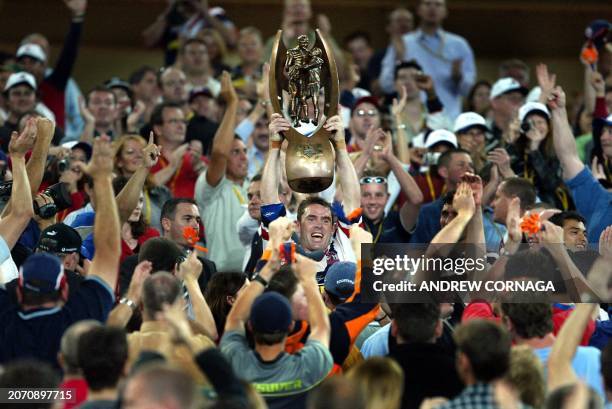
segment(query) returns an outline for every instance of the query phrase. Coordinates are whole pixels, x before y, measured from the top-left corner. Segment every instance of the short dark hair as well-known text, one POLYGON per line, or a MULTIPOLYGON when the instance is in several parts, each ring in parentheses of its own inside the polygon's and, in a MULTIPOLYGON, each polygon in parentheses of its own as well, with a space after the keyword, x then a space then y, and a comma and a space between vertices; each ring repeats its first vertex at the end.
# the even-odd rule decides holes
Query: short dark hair
POLYGON ((113 98, 114 103, 116 104, 117 102, 116 97, 112 90, 103 85, 98 85, 89 90, 89 91, 86 96, 86 102, 88 106, 89 104, 90 98, 93 93, 96 92, 102 92, 111 94, 113 98))
POLYGON ((182 43, 180 47, 180 53, 182 54, 184 53, 187 46, 191 44, 199 44, 203 45, 207 48, 206 42, 202 39, 197 37, 191 37, 193 38, 189 38, 182 43))
POLYGON ((166 201, 163 206, 161 212, 160 219, 160 223, 164 218, 172 220, 174 219, 176 211, 178 205, 186 203, 187 204, 197 205, 196 200, 189 198, 173 198, 166 201))
POLYGON ((504 276, 505 279, 515 279, 525 277, 533 278, 545 281, 553 281, 558 278, 555 264, 549 253, 541 251, 529 249, 525 249, 517 252, 509 257, 505 267, 504 276))
POLYGON ((271 333, 261 333, 253 330, 253 336, 255 344, 266 345, 275 345, 281 343, 286 336, 288 335, 288 331, 277 332, 271 333))
POLYGON ((602 376, 604 382, 605 390, 612 393, 612 340, 609 339, 607 344, 602 351, 600 359, 601 359, 602 376))
POLYGON ((358 39, 362 39, 369 45, 371 45, 371 38, 370 36, 367 32, 359 30, 351 33, 345 37, 344 42, 344 46, 347 47, 349 43, 353 41, 358 39))
POLYGON ((448 168, 449 165, 452 159, 452 155, 457 154, 466 154, 470 156, 471 156, 470 152, 464 149, 460 148, 453 148, 443 153, 440 156, 438 160, 437 167, 444 167, 448 168))
POLYGON ((558 213, 554 215, 549 219, 551 223, 563 227, 566 220, 574 220, 578 222, 581 222, 586 225, 587 223, 585 218, 575 211, 563 211, 565 212, 558 213))
POLYGON ((163 116, 163 111, 166 109, 182 109, 181 105, 173 102, 169 102, 165 101, 160 103, 156 105, 151 115, 150 122, 151 127, 158 125, 163 125, 164 121, 163 116))
POLYGON ((297 289, 299 281, 290 265, 283 265, 276 274, 272 277, 266 290, 267 291, 276 291, 282 295, 290 301, 297 289))
POLYGON ((333 221, 335 221, 335 217, 330 204, 324 199, 317 196, 312 196, 305 199, 299 204, 297 212, 297 220, 300 221, 307 208, 311 205, 316 204, 320 205, 329 209, 333 221))
POLYGON ((397 327, 400 336, 405 343, 426 343, 431 341, 435 334, 435 330, 441 315, 440 305, 436 303, 431 302, 429 303, 405 303, 397 304, 393 310, 393 319, 397 327))
POLYGON ((180 280, 168 272, 158 272, 146 278, 143 284, 142 295, 142 302, 144 310, 149 316, 154 318, 156 313, 163 311, 163 304, 173 304, 182 294, 181 288, 182 288, 180 280))
POLYGON ((96 327, 87 331, 80 336, 78 343, 78 357, 79 365, 87 382, 89 388, 95 391, 116 387, 123 372, 128 356, 128 347, 125 329, 116 327, 96 327))
POLYGON ((422 67, 416 60, 412 59, 413 60, 406 61, 402 61, 396 64, 394 71, 394 79, 396 79, 398 74, 401 69, 404 69, 413 68, 419 71, 423 71, 422 67))
MULTIPOLYGON (((556 409, 566 407, 570 396, 574 394, 579 384, 578 382, 574 382, 574 383, 563 385, 549 392, 547 395, 544 409, 556 409)), ((603 402, 601 401, 601 397, 593 387, 586 385, 588 394, 587 402, 586 406, 582 406, 586 409, 599 409, 603 408, 603 402)))
POLYGON ((523 210, 535 203, 536 197, 536 192, 532 183, 526 179, 518 177, 514 177, 506 179, 502 183, 502 192, 509 197, 518 197, 520 200, 520 205, 523 210))
MULTIPOLYGON (((37 306, 51 302, 57 302, 61 297, 61 290, 53 291, 47 293, 43 293, 31 290, 21 286, 22 299, 20 305, 37 306)), ((43 286, 47 285, 47 281, 37 280, 28 280, 34 286, 43 286)))
POLYGON ((170 239, 162 237, 156 237, 148 240, 143 244, 138 254, 138 262, 149 261, 152 263, 152 272, 163 271, 173 271, 180 257, 184 255, 184 253, 180 247, 170 239))
MULTIPOLYGON (((59 376, 48 363, 32 359, 21 359, 10 362, 3 368, 4 370, 0 377, 0 388, 20 389, 25 388, 33 388, 48 389, 58 387, 60 380, 59 376)), ((29 403, 27 407, 31 409, 44 409, 52 407, 52 403, 29 403)), ((17 401, 13 404, 3 403, 2 407, 19 409, 26 406, 17 401)))
POLYGON ((474 375, 477 381, 482 382, 490 382, 503 376, 508 370, 510 365, 511 337, 507 330, 496 323, 488 320, 480 319, 474 319, 460 325, 454 333, 454 338, 458 352, 465 354, 469 361, 474 375))
POLYGON ((130 85, 134 85, 140 83, 143 79, 147 73, 152 73, 156 75, 157 75, 157 70, 154 68, 150 66, 146 65, 140 67, 131 73, 128 78, 128 81, 130 85))
POLYGON ((552 306, 547 303, 502 303, 502 310, 504 315, 509 319, 516 334, 522 338, 526 339, 545 336, 553 331, 552 306))

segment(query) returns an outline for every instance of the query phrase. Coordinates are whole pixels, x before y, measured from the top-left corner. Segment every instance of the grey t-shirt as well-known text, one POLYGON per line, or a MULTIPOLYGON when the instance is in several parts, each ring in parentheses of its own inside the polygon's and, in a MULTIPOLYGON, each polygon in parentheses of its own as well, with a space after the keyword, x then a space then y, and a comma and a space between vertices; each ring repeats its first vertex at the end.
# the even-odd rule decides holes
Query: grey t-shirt
POLYGON ((230 362, 235 372, 243 379, 253 384, 255 388, 264 398, 270 409, 289 408, 304 408, 307 392, 324 380, 333 367, 333 359, 328 348, 316 340, 308 340, 303 348, 295 354, 282 353, 275 361, 263 362, 255 351, 250 348, 243 331, 229 331, 223 335, 220 345, 221 351, 230 362))

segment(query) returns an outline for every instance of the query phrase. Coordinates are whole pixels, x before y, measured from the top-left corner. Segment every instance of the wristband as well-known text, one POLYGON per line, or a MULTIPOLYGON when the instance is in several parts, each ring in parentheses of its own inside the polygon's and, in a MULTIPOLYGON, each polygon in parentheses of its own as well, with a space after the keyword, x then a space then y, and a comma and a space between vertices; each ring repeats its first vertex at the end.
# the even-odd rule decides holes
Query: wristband
POLYGON ((260 274, 256 274, 252 279, 251 281, 254 282, 258 282, 263 285, 264 288, 267 288, 268 284, 268 281, 263 278, 260 274))
POLYGON ((131 300, 128 298, 125 297, 120 299, 119 304, 123 304, 128 306, 133 311, 135 311, 137 308, 136 303, 135 303, 131 300))
POLYGON ((270 143, 270 147, 273 149, 280 149, 282 144, 282 139, 281 141, 271 140, 270 143))

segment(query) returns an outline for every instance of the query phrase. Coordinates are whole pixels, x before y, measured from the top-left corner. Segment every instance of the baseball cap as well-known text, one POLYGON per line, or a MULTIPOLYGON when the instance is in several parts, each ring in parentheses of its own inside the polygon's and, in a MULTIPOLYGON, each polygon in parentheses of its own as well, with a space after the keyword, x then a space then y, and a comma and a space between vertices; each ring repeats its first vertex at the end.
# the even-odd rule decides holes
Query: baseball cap
POLYGON ((369 103, 375 106, 376 110, 380 112, 380 109, 378 104, 378 100, 376 97, 370 96, 365 96, 358 99, 355 102, 352 109, 351 114, 358 108, 358 106, 364 103, 369 103))
POLYGON ((20 268, 19 273, 19 286, 28 290, 40 293, 49 293, 60 290, 65 278, 63 264, 57 256, 47 253, 34 253, 27 258, 20 268))
POLYGON ((337 262, 329 267, 324 280, 324 288, 326 292, 333 295, 342 301, 344 301, 351 296, 354 291, 355 285, 356 264, 352 262, 337 262))
POLYGON ((84 151, 88 161, 91 159, 92 155, 93 152, 92 147, 89 143, 80 141, 70 141, 72 142, 67 142, 62 144, 62 147, 65 147, 72 150, 76 149, 80 149, 84 151))
POLYGON ((79 252, 81 248, 82 242, 81 236, 79 234, 75 229, 63 223, 58 223, 48 227, 42 232, 37 245, 37 250, 50 253, 61 254, 67 254, 79 252))
POLYGON ((431 132, 427 137, 425 141, 425 147, 429 149, 430 148, 439 143, 443 143, 444 142, 450 144, 455 148, 459 147, 458 146, 457 139, 454 133, 444 129, 440 129, 431 132))
POLYGON ((23 84, 30 86, 33 90, 37 90, 36 82, 35 78, 30 74, 26 72, 17 72, 19 73, 14 73, 10 75, 9 79, 8 79, 4 89, 5 92, 18 85, 23 84))
POLYGON ((453 129, 454 133, 462 133, 467 131, 471 128, 476 127, 481 128, 484 132, 488 131, 488 128, 486 124, 486 120, 482 116, 477 113, 473 112, 466 112, 461 114, 456 118, 453 129))
POLYGON ((505 77, 500 79, 495 82, 491 90, 490 99, 494 99, 504 94, 515 91, 521 92, 523 95, 527 95, 528 89, 522 86, 518 81, 513 78, 509 77, 505 77))
POLYGON ((548 118, 550 118, 550 113, 548 109, 544 104, 537 102, 528 102, 520 107, 518 113, 519 120, 522 122, 525 120, 526 116, 533 112, 539 112, 543 114, 548 118))
POLYGON ((258 296, 253 303, 250 315, 250 320, 252 327, 255 332, 269 334, 269 333, 288 332, 292 321, 292 312, 291 307, 287 299, 277 292, 271 291, 258 296))
POLYGON ((123 89, 127 92, 129 93, 131 92, 131 88, 129 83, 123 80, 118 77, 112 77, 111 79, 107 80, 104 84, 104 86, 108 89, 119 88, 123 89))
POLYGON ((47 58, 45 53, 42 48, 42 47, 37 44, 32 43, 28 43, 19 47, 16 54, 16 58, 18 59, 22 57, 27 56, 38 60, 42 62, 45 62, 47 58))
POLYGON ((197 87, 195 88, 194 88, 190 91, 188 100, 190 104, 197 96, 205 96, 209 98, 214 98, 214 97, 211 91, 206 87, 197 87))

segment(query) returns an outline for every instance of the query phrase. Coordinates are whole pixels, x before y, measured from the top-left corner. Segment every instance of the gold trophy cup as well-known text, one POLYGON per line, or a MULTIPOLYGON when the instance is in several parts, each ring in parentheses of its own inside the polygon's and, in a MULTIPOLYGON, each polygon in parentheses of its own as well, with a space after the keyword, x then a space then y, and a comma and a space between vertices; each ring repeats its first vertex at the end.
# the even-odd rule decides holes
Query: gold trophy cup
POLYGON ((286 170, 288 182, 292 190, 302 193, 315 193, 323 191, 331 185, 334 177, 334 156, 333 147, 330 141, 331 134, 322 127, 324 120, 337 114, 339 99, 339 84, 336 64, 329 44, 317 28, 315 41, 312 47, 307 36, 303 35, 297 38, 298 45, 288 50, 282 40, 282 29, 277 32, 271 57, 269 79, 272 110, 290 119, 292 127, 283 135, 288 142, 286 153, 286 170))

